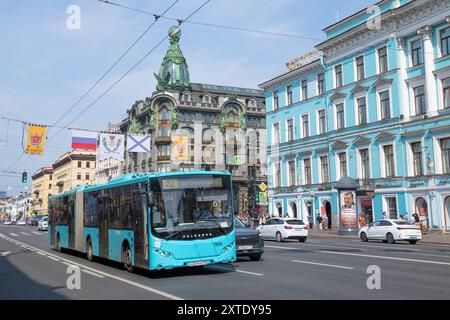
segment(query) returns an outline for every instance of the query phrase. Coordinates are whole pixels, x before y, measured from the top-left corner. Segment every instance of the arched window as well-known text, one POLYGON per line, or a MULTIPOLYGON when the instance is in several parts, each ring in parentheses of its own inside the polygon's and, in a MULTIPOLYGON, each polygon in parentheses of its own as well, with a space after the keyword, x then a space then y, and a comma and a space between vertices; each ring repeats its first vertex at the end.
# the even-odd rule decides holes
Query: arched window
POLYGON ((203 163, 208 164, 215 164, 215 141, 214 132, 213 130, 208 128, 203 131, 202 140, 202 159, 203 163))
POLYGON ((169 120, 169 113, 167 108, 165 107, 164 107, 160 109, 159 116, 159 120, 165 121, 163 120, 169 120))
POLYGON ((429 227, 428 212, 428 208, 427 203, 425 199, 421 197, 420 197, 415 200, 415 208, 416 212, 419 216, 421 220, 421 221, 426 219, 426 222, 429 227))
POLYGON ((202 98, 202 103, 211 103, 211 99, 209 95, 204 95, 202 98))

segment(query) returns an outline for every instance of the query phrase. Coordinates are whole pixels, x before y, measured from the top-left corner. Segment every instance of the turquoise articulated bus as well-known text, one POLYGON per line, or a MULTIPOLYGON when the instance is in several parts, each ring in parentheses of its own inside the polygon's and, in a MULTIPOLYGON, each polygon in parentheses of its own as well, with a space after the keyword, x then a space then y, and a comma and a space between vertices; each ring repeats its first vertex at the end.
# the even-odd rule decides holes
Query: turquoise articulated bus
POLYGON ((100 257, 121 262, 128 271, 132 271, 134 267, 156 270, 224 263, 236 261, 233 200, 231 174, 219 172, 190 171, 192 172, 128 174, 111 180, 105 184, 80 186, 62 194, 49 197, 49 242, 59 250, 69 249, 85 253, 90 262, 96 257, 100 257))

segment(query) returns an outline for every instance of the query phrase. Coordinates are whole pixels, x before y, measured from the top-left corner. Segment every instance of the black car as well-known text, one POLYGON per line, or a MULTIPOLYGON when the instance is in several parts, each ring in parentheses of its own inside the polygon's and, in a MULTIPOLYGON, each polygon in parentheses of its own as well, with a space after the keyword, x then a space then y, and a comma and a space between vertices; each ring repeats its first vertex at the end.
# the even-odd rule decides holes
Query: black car
POLYGON ((238 218, 235 218, 235 228, 236 246, 236 250, 237 256, 247 256, 253 261, 259 261, 264 251, 264 241, 259 231, 250 228, 245 224, 238 218))

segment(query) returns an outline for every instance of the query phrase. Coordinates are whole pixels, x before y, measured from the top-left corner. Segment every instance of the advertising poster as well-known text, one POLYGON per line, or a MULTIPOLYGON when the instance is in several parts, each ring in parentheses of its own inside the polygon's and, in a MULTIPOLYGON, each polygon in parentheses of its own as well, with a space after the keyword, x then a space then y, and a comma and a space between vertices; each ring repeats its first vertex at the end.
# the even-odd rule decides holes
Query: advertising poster
POLYGON ((186 161, 189 159, 188 148, 187 141, 188 143, 188 137, 186 136, 174 136, 173 139, 173 150, 174 160, 177 161, 186 161))
POLYGON ((355 201, 356 195, 354 191, 346 191, 344 190, 340 192, 340 222, 342 228, 357 228, 357 213, 355 201))

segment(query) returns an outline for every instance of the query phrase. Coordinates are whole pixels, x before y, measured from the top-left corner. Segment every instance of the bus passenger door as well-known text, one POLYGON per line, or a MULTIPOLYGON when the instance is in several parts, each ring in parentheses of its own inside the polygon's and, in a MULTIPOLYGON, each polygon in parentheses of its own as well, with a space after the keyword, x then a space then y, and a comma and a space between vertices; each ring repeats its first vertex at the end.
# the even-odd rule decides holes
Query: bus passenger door
POLYGON ((145 202, 146 196, 145 189, 140 190, 133 190, 133 206, 132 210, 133 214, 134 230, 134 264, 143 267, 148 268, 148 258, 145 252, 146 248, 146 243, 145 239, 147 234, 146 229, 147 214, 145 202))
POLYGON ((68 243, 69 248, 74 249, 75 247, 75 217, 74 213, 75 209, 75 202, 73 197, 69 196, 67 199, 68 203, 67 202, 68 208, 67 206, 68 212, 68 237, 69 245, 68 243))
MULTIPOLYGON (((109 256, 109 249, 108 228, 108 221, 110 212, 109 212, 111 205, 111 201, 110 197, 107 193, 102 195, 99 191, 97 203, 99 203, 98 219, 99 233, 99 254, 101 257, 108 258, 109 256)), ((108 192, 107 190, 102 192, 108 192)))

